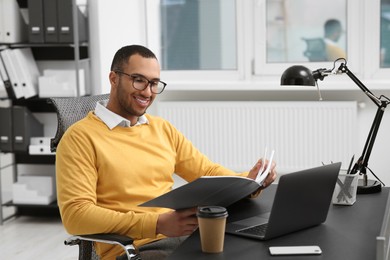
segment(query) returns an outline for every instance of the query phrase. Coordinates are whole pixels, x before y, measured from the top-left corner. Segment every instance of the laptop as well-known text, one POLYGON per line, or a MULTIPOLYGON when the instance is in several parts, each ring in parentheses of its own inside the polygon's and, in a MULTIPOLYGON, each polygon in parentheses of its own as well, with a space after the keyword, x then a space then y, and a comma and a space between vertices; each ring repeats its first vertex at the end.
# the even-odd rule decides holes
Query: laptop
POLYGON ((341 166, 341 162, 331 164, 283 175, 280 177, 271 211, 260 215, 226 224, 226 233, 253 238, 261 240, 266 240, 291 233, 300 230, 318 225, 322 223, 326 220, 339 171, 341 166))

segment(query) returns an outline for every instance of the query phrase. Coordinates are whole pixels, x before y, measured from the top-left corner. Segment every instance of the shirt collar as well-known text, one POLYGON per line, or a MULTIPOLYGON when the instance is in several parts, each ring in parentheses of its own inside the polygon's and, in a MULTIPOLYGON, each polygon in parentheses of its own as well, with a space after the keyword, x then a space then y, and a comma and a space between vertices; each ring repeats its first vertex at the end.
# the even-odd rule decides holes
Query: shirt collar
MULTIPOLYGON (((99 117, 109 128, 111 130, 117 126, 126 127, 131 127, 131 123, 130 121, 115 113, 106 108, 106 106, 108 102, 108 100, 101 100, 103 101, 98 101, 95 108, 95 115, 99 117)), ((139 117, 137 122, 134 126, 140 125, 143 124, 149 124, 148 120, 145 115, 143 115, 139 117)))

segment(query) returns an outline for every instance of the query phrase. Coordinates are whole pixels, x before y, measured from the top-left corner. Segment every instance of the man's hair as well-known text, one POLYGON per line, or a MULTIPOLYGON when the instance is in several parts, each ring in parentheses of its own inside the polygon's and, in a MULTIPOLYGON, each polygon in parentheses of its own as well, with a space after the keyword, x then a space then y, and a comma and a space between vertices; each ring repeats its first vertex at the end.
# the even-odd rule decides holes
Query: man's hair
POLYGON ((325 22, 324 27, 325 37, 329 36, 336 32, 340 32, 342 28, 341 25, 340 21, 336 19, 330 19, 325 22))
POLYGON ((157 59, 155 55, 152 51, 145 47, 140 45, 129 45, 121 48, 115 53, 111 66, 111 71, 118 70, 122 70, 123 66, 123 65, 127 63, 130 56, 137 54, 145 58, 152 58, 157 59))

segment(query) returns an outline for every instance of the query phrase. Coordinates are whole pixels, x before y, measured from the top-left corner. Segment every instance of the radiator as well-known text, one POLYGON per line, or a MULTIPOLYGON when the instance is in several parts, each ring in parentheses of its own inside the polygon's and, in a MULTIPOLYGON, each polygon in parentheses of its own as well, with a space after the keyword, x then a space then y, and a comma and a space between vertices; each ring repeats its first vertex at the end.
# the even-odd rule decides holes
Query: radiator
POLYGON ((342 168, 348 167, 349 161, 356 149, 357 131, 357 106, 356 102, 269 102, 172 102, 165 101, 157 103, 157 114, 169 121, 185 135, 196 147, 213 161, 221 164, 237 172, 249 170, 259 158, 263 156, 265 147, 275 150, 274 160, 277 162, 278 172, 287 173, 332 162, 342 161, 342 168))

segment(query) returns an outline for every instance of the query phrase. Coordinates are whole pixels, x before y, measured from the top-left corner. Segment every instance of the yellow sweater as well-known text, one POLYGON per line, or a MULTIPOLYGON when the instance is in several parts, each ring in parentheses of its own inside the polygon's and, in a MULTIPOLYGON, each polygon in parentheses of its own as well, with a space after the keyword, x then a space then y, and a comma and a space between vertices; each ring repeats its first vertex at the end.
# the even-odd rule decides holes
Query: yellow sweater
MULTIPOLYGON (((139 246, 164 237, 156 234, 156 226, 158 215, 170 210, 161 208, 138 207, 136 206, 171 190, 173 183, 173 173, 177 173, 181 177, 190 182, 204 175, 236 175, 236 173, 212 162, 195 148, 182 134, 169 123, 161 118, 148 115, 149 124, 132 127, 116 127, 111 130, 91 111, 87 117, 70 127, 63 137, 57 149, 56 156, 56 167, 58 202, 64 227, 71 234, 116 233, 130 236, 135 239, 135 245, 139 246)), ((97 251, 105 259, 112 259, 123 252, 121 248, 108 245, 97 245, 97 251)), ((242 177, 249 173, 241 173, 242 177)))

